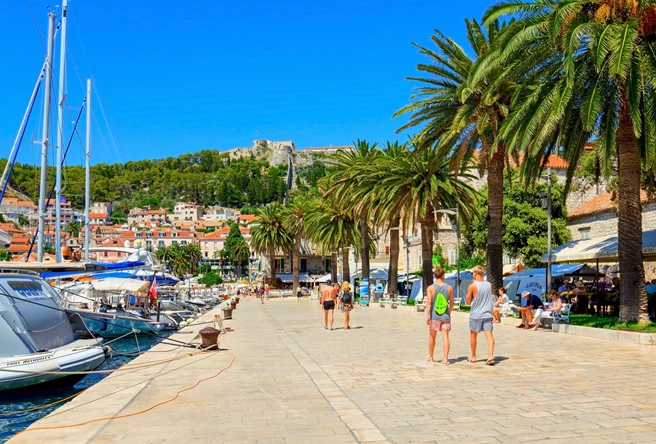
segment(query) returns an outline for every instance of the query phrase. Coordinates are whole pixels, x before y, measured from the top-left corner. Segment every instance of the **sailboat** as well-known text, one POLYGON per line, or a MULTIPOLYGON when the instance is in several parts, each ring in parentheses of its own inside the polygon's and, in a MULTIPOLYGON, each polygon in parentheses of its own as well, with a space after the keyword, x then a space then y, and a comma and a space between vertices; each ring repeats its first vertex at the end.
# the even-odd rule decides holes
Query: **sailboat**
MULTIPOLYGON (((59 296, 49 284, 34 272, 6 270, 0 273, 0 356, 0 391, 19 389, 31 386, 56 383, 61 384, 78 380, 84 376, 86 371, 93 370, 105 361, 107 350, 98 339, 82 339, 75 333, 66 313, 58 302, 59 296)), ((10 154, 5 171, 1 180, 3 197, 9 181, 11 166, 14 162, 41 83, 45 78, 44 115, 42 149, 42 174, 40 210, 43 210, 50 113, 50 93, 55 27, 55 13, 49 12, 48 17, 48 40, 47 55, 10 154)), ((64 0, 62 11, 62 35, 65 36, 65 25, 68 0, 64 0)), ((43 218, 40 222, 42 242, 43 232, 43 218)), ((43 245, 41 241, 40 247, 41 255, 43 245)))

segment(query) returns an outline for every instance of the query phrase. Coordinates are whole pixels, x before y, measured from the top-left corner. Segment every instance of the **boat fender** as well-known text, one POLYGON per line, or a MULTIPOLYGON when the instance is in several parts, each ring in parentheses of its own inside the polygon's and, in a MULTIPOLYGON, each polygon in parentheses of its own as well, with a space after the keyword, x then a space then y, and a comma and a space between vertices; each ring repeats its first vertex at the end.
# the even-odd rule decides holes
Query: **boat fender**
POLYGON ((179 327, 180 329, 184 328, 188 325, 187 322, 183 321, 181 323, 180 321, 179 327))

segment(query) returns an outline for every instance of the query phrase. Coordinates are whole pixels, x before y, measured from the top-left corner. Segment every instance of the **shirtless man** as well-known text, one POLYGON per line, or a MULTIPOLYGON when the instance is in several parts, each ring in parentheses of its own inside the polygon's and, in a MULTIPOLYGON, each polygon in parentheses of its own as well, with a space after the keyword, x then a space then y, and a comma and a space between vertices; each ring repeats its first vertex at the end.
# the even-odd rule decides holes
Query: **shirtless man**
POLYGON ((322 299, 324 314, 324 328, 328 329, 330 325, 330 330, 333 330, 335 304, 336 298, 334 289, 329 280, 322 291, 322 299))

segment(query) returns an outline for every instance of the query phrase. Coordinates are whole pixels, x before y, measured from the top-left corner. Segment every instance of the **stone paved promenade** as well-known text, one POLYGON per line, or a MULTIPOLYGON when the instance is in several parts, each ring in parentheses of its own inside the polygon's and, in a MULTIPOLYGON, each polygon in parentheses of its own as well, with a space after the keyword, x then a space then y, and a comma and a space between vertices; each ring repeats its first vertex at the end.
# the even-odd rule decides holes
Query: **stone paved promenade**
MULTIPOLYGON (((498 366, 467 363, 468 345, 467 315, 457 313, 453 322, 451 365, 446 367, 426 361, 426 329, 422 315, 407 307, 399 310, 375 307, 354 309, 351 330, 324 331, 317 301, 272 300, 263 305, 254 300, 243 300, 229 325, 235 329, 226 338, 237 358, 233 366, 217 378, 201 383, 197 388, 181 394, 177 400, 137 416, 93 423, 79 427, 24 433, 13 439, 11 443, 64 442, 70 444, 88 442, 162 443, 215 442, 243 443, 462 442, 544 442, 557 443, 656 442, 656 347, 642 347, 551 333, 520 331, 507 324, 496 329, 498 366)), ((218 371, 231 361, 228 355, 223 353, 186 358, 123 376, 111 376, 32 427, 59 426, 141 410, 173 396, 180 389, 218 371), (157 374, 161 377, 110 396, 117 389, 157 374), (179 371, 163 374, 181 366, 179 371)), ((168 353, 149 353, 132 362, 160 360, 168 353)), ((478 356, 486 356, 483 342, 478 356)))

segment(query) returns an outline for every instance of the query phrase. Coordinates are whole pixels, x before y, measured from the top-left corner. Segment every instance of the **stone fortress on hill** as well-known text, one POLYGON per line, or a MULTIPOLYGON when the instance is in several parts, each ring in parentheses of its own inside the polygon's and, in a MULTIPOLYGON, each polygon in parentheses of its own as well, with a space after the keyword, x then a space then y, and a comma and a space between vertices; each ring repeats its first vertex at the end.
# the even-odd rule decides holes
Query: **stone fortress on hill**
POLYGON ((346 150, 353 150, 354 146, 343 146, 311 147, 303 149, 297 149, 293 141, 282 141, 254 140, 252 147, 242 148, 235 148, 226 152, 234 159, 253 155, 255 157, 266 157, 271 165, 277 166, 292 163, 290 164, 301 166, 310 164, 316 160, 324 160, 327 155, 333 154, 341 149, 346 150))

